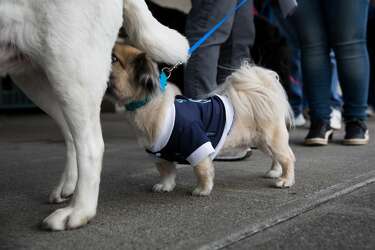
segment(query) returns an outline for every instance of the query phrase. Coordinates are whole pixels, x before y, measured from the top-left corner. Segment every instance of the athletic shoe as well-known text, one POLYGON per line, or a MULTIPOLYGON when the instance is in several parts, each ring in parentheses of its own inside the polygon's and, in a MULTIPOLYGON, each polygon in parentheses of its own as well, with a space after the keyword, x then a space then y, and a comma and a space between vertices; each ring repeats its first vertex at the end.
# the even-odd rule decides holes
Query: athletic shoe
POLYGON ((306 123, 306 121, 302 113, 300 114, 294 118, 294 125, 297 127, 301 127, 305 125, 306 123))
POLYGON ((366 111, 366 113, 368 117, 372 117, 375 116, 375 111, 373 106, 369 106, 366 111))
POLYGON ((214 161, 240 161, 248 158, 252 155, 252 151, 251 148, 245 148, 241 147, 243 148, 236 148, 224 150, 221 150, 219 154, 215 157, 214 161))
POLYGON ((369 132, 368 130, 365 122, 361 120, 355 119, 356 120, 351 120, 346 122, 346 128, 345 126, 346 133, 343 142, 344 145, 363 145, 368 144, 369 140, 369 132))
POLYGON ((340 110, 335 108, 332 108, 330 123, 331 128, 335 129, 336 130, 340 130, 342 126, 342 114, 340 110))
POLYGON ((329 122, 326 122, 321 120, 319 121, 312 121, 310 129, 304 143, 306 145, 312 146, 316 146, 327 145, 329 140, 332 136, 333 134, 333 130, 330 126, 329 122))

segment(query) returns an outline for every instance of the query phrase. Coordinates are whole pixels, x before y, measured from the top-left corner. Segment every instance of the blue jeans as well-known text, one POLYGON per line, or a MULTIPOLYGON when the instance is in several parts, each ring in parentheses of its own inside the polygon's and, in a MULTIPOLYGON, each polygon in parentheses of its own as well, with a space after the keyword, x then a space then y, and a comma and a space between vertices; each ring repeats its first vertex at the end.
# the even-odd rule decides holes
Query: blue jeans
POLYGON ((366 113, 368 93, 369 73, 369 60, 366 45, 366 25, 368 12, 369 0, 298 0, 299 6, 292 17, 292 21, 297 31, 301 47, 302 61, 302 70, 306 93, 310 108, 310 115, 312 120, 324 120, 328 122, 330 118, 331 108, 331 81, 330 52, 332 48, 336 57, 338 74, 343 93, 344 109, 343 115, 346 120, 353 119, 366 119, 366 113))
MULTIPOLYGON (((286 38, 291 49, 292 56, 291 61, 291 81, 289 97, 289 101, 293 110, 295 117, 301 114, 308 105, 303 89, 303 83, 301 65, 301 53, 300 49, 297 35, 295 30, 293 26, 290 22, 290 20, 284 18, 279 8, 272 8, 270 4, 268 6, 264 6, 263 9, 264 13, 269 21, 278 27, 282 35, 286 38)), ((341 110, 342 104, 342 98, 338 90, 338 80, 336 62, 334 55, 331 55, 332 84, 331 91, 331 107, 341 110)))
POLYGON ((372 28, 372 30, 368 29, 368 41, 370 60, 371 70, 370 86, 369 95, 369 99, 368 103, 374 108, 375 108, 375 34, 374 30, 375 24, 375 3, 374 5, 370 5, 369 12, 369 23, 368 23, 372 28))

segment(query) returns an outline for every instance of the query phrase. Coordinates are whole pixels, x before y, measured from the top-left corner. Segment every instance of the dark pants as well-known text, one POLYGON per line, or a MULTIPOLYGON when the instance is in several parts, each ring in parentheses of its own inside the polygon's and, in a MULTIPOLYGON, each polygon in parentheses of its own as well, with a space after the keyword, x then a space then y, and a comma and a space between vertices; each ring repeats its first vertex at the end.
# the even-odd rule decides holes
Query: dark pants
POLYGON ((370 6, 369 10, 368 33, 368 46, 370 58, 370 66, 371 64, 370 70, 371 74, 369 94, 369 102, 368 102, 374 109, 375 107, 375 4, 370 6))
MULTIPOLYGON (((242 61, 248 60, 250 56, 249 47, 253 44, 255 33, 252 11, 252 0, 249 0, 246 4, 239 9, 236 14, 227 21, 197 50, 193 53, 186 66, 184 79, 184 95, 193 98, 199 98, 203 97, 216 89, 218 85, 224 82, 227 76, 240 67, 242 61)), ((192 9, 187 18, 186 31, 186 35, 189 41, 190 45, 194 44, 232 9, 238 4, 239 0, 192 0, 192 9)))
POLYGON ((346 119, 366 119, 366 113, 368 93, 369 75, 369 62, 368 53, 366 47, 366 25, 369 0, 298 0, 299 5, 292 19, 297 31, 301 45, 302 55, 302 68, 305 87, 310 109, 310 113, 312 120, 324 120, 329 121, 331 111, 330 107, 331 87, 330 52, 332 48, 336 57, 339 78, 343 93, 344 107, 344 113, 343 114, 346 119))

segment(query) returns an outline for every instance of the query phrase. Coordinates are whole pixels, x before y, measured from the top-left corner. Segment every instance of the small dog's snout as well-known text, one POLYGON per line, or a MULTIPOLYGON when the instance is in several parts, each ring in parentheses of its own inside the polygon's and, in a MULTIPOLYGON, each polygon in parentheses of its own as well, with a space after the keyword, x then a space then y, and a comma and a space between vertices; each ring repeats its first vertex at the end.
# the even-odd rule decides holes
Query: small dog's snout
POLYGON ((113 87, 112 89, 113 85, 112 79, 111 76, 107 83, 107 87, 106 92, 105 94, 107 95, 111 95, 113 92, 113 87))
POLYGON ((107 87, 110 88, 112 87, 113 83, 113 78, 114 77, 110 76, 107 82, 107 87))

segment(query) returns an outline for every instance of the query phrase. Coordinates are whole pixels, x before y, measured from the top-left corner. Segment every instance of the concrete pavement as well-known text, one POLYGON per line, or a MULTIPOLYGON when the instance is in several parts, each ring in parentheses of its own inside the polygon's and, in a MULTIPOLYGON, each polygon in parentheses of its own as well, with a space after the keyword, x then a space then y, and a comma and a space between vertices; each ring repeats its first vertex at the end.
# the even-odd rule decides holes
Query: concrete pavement
MULTIPOLYGON (((333 143, 326 147, 305 147, 301 145, 307 129, 296 129, 291 134, 291 143, 297 157, 296 170, 296 185, 289 189, 281 190, 272 187, 272 181, 261 177, 268 168, 272 162, 257 150, 249 160, 238 162, 216 163, 216 180, 214 190, 210 197, 197 198, 190 195, 195 182, 191 167, 181 166, 178 171, 177 186, 174 192, 166 194, 155 194, 149 191, 158 180, 158 176, 149 157, 138 146, 131 130, 121 115, 106 114, 102 117, 106 151, 102 176, 98 214, 91 224, 80 230, 55 233, 40 231, 37 226, 41 219, 60 206, 46 204, 48 193, 57 182, 64 163, 64 145, 59 130, 49 118, 40 114, 11 116, 0 115, 0 249, 219 249, 223 248, 240 249, 290 249, 305 248, 316 249, 339 248, 352 248, 357 241, 360 248, 375 248, 374 235, 375 208, 373 201, 375 197, 375 163, 374 139, 367 147, 349 147, 340 145, 339 139, 343 137, 342 131, 335 134, 333 143), (345 244, 346 240, 352 240, 350 244, 345 244), (314 245, 310 242, 323 242, 314 245)), ((370 135, 375 135, 375 120, 370 120, 370 135)))

